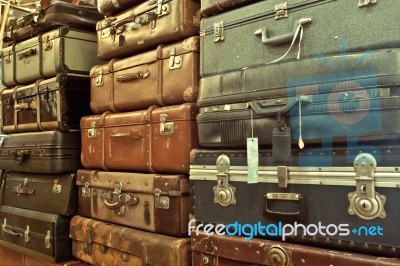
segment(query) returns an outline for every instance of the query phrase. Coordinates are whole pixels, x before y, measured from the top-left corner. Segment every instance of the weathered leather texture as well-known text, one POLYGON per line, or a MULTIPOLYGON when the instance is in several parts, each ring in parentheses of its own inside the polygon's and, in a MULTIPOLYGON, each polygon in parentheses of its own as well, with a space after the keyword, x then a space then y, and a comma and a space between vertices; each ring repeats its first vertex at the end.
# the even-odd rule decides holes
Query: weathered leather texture
POLYGON ((96 37, 96 33, 66 26, 63 26, 45 33, 42 33, 37 36, 0 50, 0 56, 2 65, 2 82, 5 86, 10 87, 17 85, 27 85, 33 83, 39 79, 47 79, 55 76, 60 73, 88 74, 92 67, 103 62, 97 58, 96 52, 97 48, 96 37))
POLYGON ((77 172, 77 184, 79 188, 79 215, 143 230, 174 236, 183 236, 187 235, 187 226, 189 218, 189 186, 188 177, 183 175, 165 175, 119 172, 109 172, 81 169, 77 172))
POLYGON ((201 230, 199 235, 192 235, 192 265, 215 265, 223 266, 244 265, 285 265, 289 266, 306 265, 318 266, 333 265, 372 266, 394 266, 400 264, 400 260, 395 258, 388 258, 361 254, 344 251, 333 250, 316 247, 288 243, 280 241, 264 240, 254 238, 246 241, 245 237, 231 236, 226 235, 222 236, 215 235, 209 236, 205 235, 201 230), (204 260, 209 263, 204 264, 204 260))
POLYGON ((161 265, 172 266, 187 266, 191 265, 190 242, 190 238, 176 238, 159 234, 152 233, 90 219, 79 216, 75 216, 71 219, 70 228, 70 232, 72 240, 72 250, 74 257, 94 265, 121 266, 161 265))
POLYGON ((199 37, 190 37, 178 43, 167 45, 160 45, 157 49, 123 59, 113 59, 107 64, 96 66, 92 68, 90 73, 91 79, 91 109, 96 115, 106 111, 119 112, 131 111, 145 109, 154 104, 161 106, 181 104, 185 102, 196 102, 198 93, 199 73, 199 37))
POLYGON ((21 132, 48 131, 54 130, 65 131, 76 130, 80 127, 79 123, 82 116, 91 114, 89 102, 90 100, 90 81, 89 76, 72 74, 60 73, 56 77, 45 80, 38 80, 33 84, 25 86, 17 86, 11 89, 6 89, 1 92, 2 106, 2 132, 7 134, 21 132))
POLYGON ((191 36, 198 35, 199 31, 200 13, 200 3, 194 0, 165 0, 163 1, 147 1, 136 6, 125 10, 114 16, 107 17, 97 23, 98 55, 99 59, 108 60, 118 57, 124 57, 155 48, 160 44, 171 43, 191 36))
POLYGON ((59 175, 39 174, 15 172, 11 172, 7 171, 2 184, 1 189, 3 193, 2 204, 9 206, 62 215, 69 216, 73 215, 77 213, 77 200, 76 173, 59 175))
POLYGON ((31 255, 48 262, 58 262, 72 259, 71 244, 71 239, 69 239, 69 226, 70 218, 54 214, 52 214, 2 205, 0 208, 0 219, 2 227, 2 234, 0 234, 0 244, 8 247, 28 255, 31 255))
POLYGON ((0 148, 0 169, 4 169, 12 171, 48 174, 53 174, 72 173, 77 171, 81 166, 79 158, 81 148, 80 132, 70 132, 48 131, 39 132, 12 134, 6 136, 0 148))
POLYGON ((99 13, 105 16, 109 16, 116 13, 120 12, 130 7, 140 3, 144 1, 142 0, 97 0, 97 6, 99 13))
POLYGON ((180 105, 161 107, 151 106, 147 110, 119 113, 103 113, 102 115, 88 116, 81 118, 81 128, 82 144, 81 161, 84 167, 88 169, 119 170, 125 170, 166 173, 177 173, 188 174, 190 164, 190 151, 198 145, 197 126, 195 120, 197 109, 195 102, 180 105))

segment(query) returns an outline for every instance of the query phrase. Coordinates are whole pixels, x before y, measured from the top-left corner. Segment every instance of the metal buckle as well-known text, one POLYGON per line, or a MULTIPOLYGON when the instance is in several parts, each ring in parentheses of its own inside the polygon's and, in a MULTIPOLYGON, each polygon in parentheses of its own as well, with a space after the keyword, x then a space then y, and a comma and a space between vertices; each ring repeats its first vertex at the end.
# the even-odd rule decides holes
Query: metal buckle
POLYGON ((166 123, 168 114, 160 114, 160 134, 163 135, 170 135, 174 133, 174 122, 167 122, 166 123))
POLYGON ((176 54, 176 50, 175 48, 171 48, 170 50, 169 67, 170 70, 177 69, 181 68, 182 66, 182 55, 174 55, 176 54))

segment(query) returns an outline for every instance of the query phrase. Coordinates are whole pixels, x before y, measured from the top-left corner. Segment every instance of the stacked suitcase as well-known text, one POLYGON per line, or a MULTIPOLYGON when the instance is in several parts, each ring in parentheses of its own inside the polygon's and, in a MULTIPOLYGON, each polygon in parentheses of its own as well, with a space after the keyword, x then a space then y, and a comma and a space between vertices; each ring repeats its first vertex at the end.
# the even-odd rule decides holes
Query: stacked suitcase
POLYGON ((193 219, 189 225, 192 235, 192 261, 194 265, 399 265, 400 234, 396 227, 400 211, 396 198, 399 185, 398 164, 399 131, 395 119, 400 102, 397 92, 399 73, 399 27, 393 7, 388 2, 370 1, 273 1, 202 1, 201 44, 200 70, 201 76, 198 100, 199 112, 197 116, 200 149, 193 150, 190 176, 193 219), (375 21, 374 27, 365 27, 362 21, 375 21), (350 16, 340 16, 344 10, 350 16), (387 19, 379 19, 383 13, 387 19))
POLYGON ((1 188, 0 197, 0 220, 1 225, 0 244, 40 261, 46 261, 50 264, 72 260, 71 241, 69 237, 69 224, 72 216, 77 213, 76 171, 80 168, 80 129, 79 124, 81 116, 90 114, 90 83, 89 72, 91 67, 101 62, 96 55, 97 42, 94 27, 101 15, 93 9, 65 3, 57 3, 39 11, 39 14, 30 14, 20 18, 8 29, 12 44, 1 51, 2 82, 6 88, 1 92, 2 114, 2 132, 6 134, 0 149, 1 188))
POLYGON ((199 21, 199 3, 192 0, 171 0, 167 1, 118 1, 119 7, 112 6, 110 1, 98 1, 99 11, 107 16, 97 23, 98 57, 107 62, 93 67, 90 72, 91 84, 90 105, 93 115, 83 117, 80 122, 82 146, 81 161, 84 168, 77 171, 78 201, 78 215, 73 217, 70 224, 73 256, 94 265, 191 265, 190 241, 187 230, 190 206, 189 183, 190 151, 197 147, 196 106, 199 78, 199 21))

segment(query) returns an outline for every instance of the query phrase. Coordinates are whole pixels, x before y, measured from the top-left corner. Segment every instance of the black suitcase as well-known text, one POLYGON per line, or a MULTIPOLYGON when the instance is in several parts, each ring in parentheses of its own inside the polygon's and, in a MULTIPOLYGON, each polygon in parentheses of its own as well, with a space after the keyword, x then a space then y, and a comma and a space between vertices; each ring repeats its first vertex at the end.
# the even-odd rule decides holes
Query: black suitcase
POLYGON ((397 164, 384 167, 378 166, 374 157, 368 153, 361 153, 354 158, 354 167, 345 166, 329 167, 264 166, 264 159, 260 158, 259 163, 251 164, 256 158, 249 158, 244 154, 236 154, 225 151, 218 154, 214 151, 207 152, 214 160, 209 159, 204 150, 202 153, 194 153, 195 159, 190 171, 192 211, 196 220, 189 224, 190 230, 194 230, 197 225, 207 223, 228 225, 230 233, 251 238, 267 238, 350 251, 392 257, 400 257, 400 232, 396 223, 400 218, 400 206, 398 202, 398 190, 400 177, 397 164))
POLYGON ((76 174, 62 174, 55 175, 12 172, 6 171, 4 178, 1 184, 2 199, 0 201, 3 204, 12 207, 22 208, 66 216, 70 216, 77 213, 77 197, 76 174))
POLYGON ((36 36, 40 33, 47 31, 60 26, 69 26, 95 31, 97 21, 101 20, 103 17, 98 11, 96 7, 82 6, 64 2, 56 2, 43 9, 38 10, 38 11, 21 16, 14 19, 7 24, 5 35, 5 41, 20 42, 26 39, 36 36))
POLYGON ((0 219, 2 234, 0 234, 0 245, 13 249, 24 254, 30 255, 49 262, 59 262, 69 260, 73 258, 71 248, 72 244, 69 238, 69 223, 71 218, 65 217, 58 215, 30 210, 11 207, 3 205, 0 208, 0 219))
POLYGON ((393 123, 400 106, 400 92, 396 89, 400 83, 400 49, 385 49, 370 52, 326 57, 325 60, 315 59, 307 59, 273 65, 250 68, 201 79, 198 103, 200 112, 197 117, 200 145, 204 147, 246 147, 246 138, 257 137, 260 145, 272 145, 275 136, 288 135, 288 142, 296 143, 302 140, 307 143, 328 142, 345 142, 354 138, 364 140, 398 138, 400 130, 398 123, 393 123))
POLYGON ((12 171, 49 174, 58 174, 75 172, 82 167, 80 163, 80 150, 81 144, 79 131, 73 132, 45 131, 43 132, 22 133, 7 135, 4 139, 0 151, 0 169, 4 169, 12 171))
POLYGON ((19 86, 9 89, 5 89, 1 92, 2 108, 2 132, 7 134, 21 132, 47 131, 56 130, 63 131, 80 130, 80 117, 91 114, 90 107, 90 76, 62 73, 52 78, 44 80, 39 80, 32 84, 25 86, 19 86))

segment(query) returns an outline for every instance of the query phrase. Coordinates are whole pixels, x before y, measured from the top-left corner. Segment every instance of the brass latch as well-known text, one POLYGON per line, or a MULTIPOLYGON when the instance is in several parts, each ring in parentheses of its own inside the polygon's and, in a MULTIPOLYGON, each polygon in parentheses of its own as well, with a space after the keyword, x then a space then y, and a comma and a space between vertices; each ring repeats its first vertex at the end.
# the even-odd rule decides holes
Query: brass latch
POLYGON ((377 0, 359 0, 358 5, 360 7, 366 6, 370 4, 376 4, 377 2, 377 0))
POLYGON ((105 85, 104 84, 103 69, 100 69, 99 73, 95 80, 95 85, 96 87, 101 86, 105 85))
POLYGON ((217 185, 213 187, 214 197, 214 203, 217 203, 224 207, 230 206, 231 205, 236 204, 236 197, 235 199, 236 188, 229 184, 229 175, 228 175, 230 163, 229 157, 225 155, 220 155, 217 159, 216 163, 217 171, 217 185))
POLYGON ((52 191, 54 192, 52 193, 61 193, 62 185, 58 184, 59 179, 55 179, 54 182, 52 191))
POLYGON ((286 2, 279 4, 275 5, 275 18, 276 20, 279 19, 288 17, 287 2, 286 2))
POLYGON ((174 133, 174 122, 167 122, 166 123, 168 114, 160 114, 160 134, 163 135, 170 135, 174 133))
POLYGON ((87 138, 88 137, 89 139, 96 138, 97 135, 96 122, 91 122, 91 126, 89 130, 88 128, 87 138))
POLYGON ((360 153, 354 160, 354 168, 356 172, 356 191, 348 194, 350 205, 348 211, 349 215, 356 215, 360 218, 364 220, 372 220, 376 218, 386 218, 386 213, 384 209, 384 205, 386 201, 386 197, 380 194, 375 191, 375 172, 377 165, 375 158, 371 154, 365 153, 360 153))
POLYGON ((182 67, 182 55, 176 55, 176 50, 175 48, 171 48, 170 50, 169 67, 170 70, 174 69, 178 69, 182 67))
POLYGON ((30 240, 29 234, 30 230, 30 228, 31 227, 27 226, 25 231, 24 232, 24 239, 25 243, 29 242, 30 240))
POLYGON ((47 230, 47 234, 45 238, 45 248, 48 249, 51 247, 50 238, 51 240, 51 234, 50 230, 47 230))
POLYGON ((82 197, 90 197, 90 192, 89 183, 87 182, 85 182, 83 187, 82 188, 82 197))
POLYGON ((224 25, 223 21, 219 21, 221 22, 214 23, 214 42, 224 41, 224 25))
POLYGON ((170 201, 169 197, 165 196, 160 196, 161 192, 161 190, 157 189, 154 190, 155 200, 155 207, 158 208, 165 209, 169 209, 169 205, 170 201))

